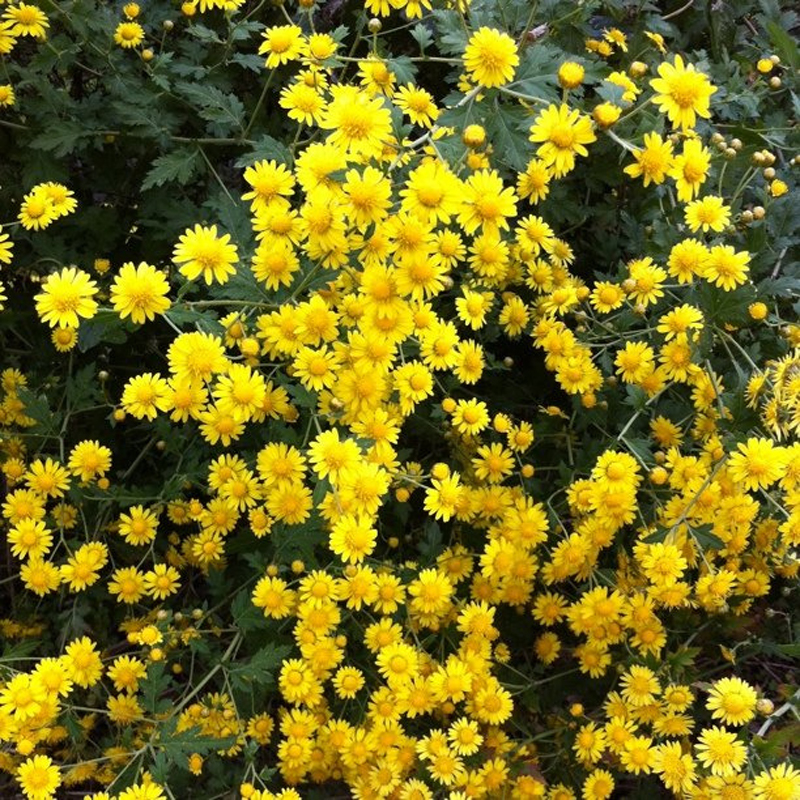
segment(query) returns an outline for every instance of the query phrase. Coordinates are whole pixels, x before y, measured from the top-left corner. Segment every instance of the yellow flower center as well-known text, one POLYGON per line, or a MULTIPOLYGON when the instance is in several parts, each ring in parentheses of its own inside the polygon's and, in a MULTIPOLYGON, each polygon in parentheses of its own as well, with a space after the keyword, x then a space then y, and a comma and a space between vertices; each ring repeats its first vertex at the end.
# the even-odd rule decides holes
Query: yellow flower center
POLYGON ((571 126, 567 123, 557 123, 551 130, 549 138, 551 142, 561 149, 568 149, 572 147, 575 139, 575 135, 571 126))

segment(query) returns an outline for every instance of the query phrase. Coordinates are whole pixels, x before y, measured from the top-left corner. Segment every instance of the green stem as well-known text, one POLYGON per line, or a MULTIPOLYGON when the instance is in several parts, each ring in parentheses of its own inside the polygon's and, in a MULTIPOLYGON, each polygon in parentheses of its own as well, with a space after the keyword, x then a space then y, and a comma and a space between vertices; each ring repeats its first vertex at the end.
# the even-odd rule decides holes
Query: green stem
POLYGON ((241 139, 246 140, 255 122, 257 116, 266 97, 267 92, 274 76, 275 72, 273 69, 270 74, 263 87, 250 119, 242 135, 241 139))

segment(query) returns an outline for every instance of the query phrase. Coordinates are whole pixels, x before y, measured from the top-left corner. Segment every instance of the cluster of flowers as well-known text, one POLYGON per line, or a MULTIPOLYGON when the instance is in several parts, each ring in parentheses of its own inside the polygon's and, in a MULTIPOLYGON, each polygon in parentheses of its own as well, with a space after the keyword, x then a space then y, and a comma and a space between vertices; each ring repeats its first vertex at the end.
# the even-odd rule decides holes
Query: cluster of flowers
MULTIPOLYGON (((164 503, 136 504, 117 514, 105 537, 77 544, 80 509, 64 500, 71 485, 105 499, 113 453, 98 440, 83 440, 58 459, 29 454, 20 432, 32 424, 25 402, 26 376, 15 369, 2 372, 3 473, 11 488, 1 508, 21 580, 34 595, 84 591, 102 582, 115 601, 142 613, 122 623, 130 653, 104 656, 88 636, 0 682, 0 741, 14 744, 0 759, 30 800, 48 800, 63 782, 110 784, 128 762, 125 748, 106 747, 101 764, 80 764, 63 775, 46 751, 69 754, 61 711, 86 712, 106 679, 108 724, 133 731, 133 746, 146 750, 158 723, 146 718, 138 693, 152 665, 170 661, 178 677, 180 648, 198 637, 216 637, 205 616, 167 610, 189 577, 225 569, 230 535, 249 529, 255 549, 272 535, 316 522, 326 531, 325 568, 276 560, 252 588, 252 603, 267 619, 290 624, 294 650, 277 669, 279 711, 241 718, 229 693, 192 691, 176 706, 177 730, 233 740, 220 754, 235 757, 249 741, 266 748, 276 726, 275 763, 288 786, 343 780, 358 798, 515 797, 609 799, 620 779, 654 773, 669 791, 695 798, 790 799, 800 795, 800 772, 787 764, 748 770, 749 722, 775 709, 756 687, 733 675, 699 688, 680 681, 664 656, 686 645, 672 633, 677 613, 731 618, 745 613, 779 579, 795 579, 800 567, 800 444, 757 435, 735 445, 725 435, 724 379, 698 356, 702 333, 734 349, 739 342, 685 297, 698 284, 730 293, 749 281, 749 254, 725 243, 735 199, 703 193, 715 156, 694 130, 715 91, 707 76, 677 56, 658 66, 658 77, 640 86, 647 64, 609 79, 636 99, 643 93, 665 114, 683 151, 653 131, 640 148, 612 133, 623 109, 607 102, 586 113, 567 101, 583 79, 583 67, 568 61, 558 73, 566 98, 531 115, 531 162, 510 186, 493 166, 482 126, 465 129, 466 159, 452 166, 438 155, 438 110, 431 94, 410 84, 399 88, 388 64, 374 56, 359 62, 359 84, 333 83, 327 61, 339 46, 331 37, 288 25, 266 29, 260 52, 270 70, 300 60, 302 69, 280 96, 288 117, 323 132, 288 165, 262 159, 243 172, 257 245, 250 266, 264 297, 240 303, 220 320, 224 333, 179 331, 166 352, 167 369, 128 379, 112 418, 172 422, 184 437, 195 431, 213 451, 206 483, 164 503), (574 251, 543 218, 522 207, 544 201, 553 184, 571 173, 603 129, 633 155, 624 172, 647 185, 673 180, 690 238, 678 235, 663 266, 647 255, 632 260, 616 278, 587 284, 570 271, 574 251), (643 393, 643 406, 583 476, 544 500, 534 496, 534 425, 471 395, 469 387, 501 367, 481 340, 491 325, 513 340, 526 335, 577 409, 600 410, 621 382, 643 393), (521 694, 539 680, 518 670, 500 619, 509 611, 535 620, 537 670, 572 669, 597 680, 619 667, 619 680, 598 711, 574 707, 574 784, 547 782, 530 740, 518 741, 511 723, 521 694), (392 558, 402 539, 380 517, 387 503, 414 504, 421 515, 447 526, 450 540, 426 567, 392 558), (451 461, 411 462, 402 453, 412 419, 429 414, 437 398, 451 461), (647 412, 652 459, 625 439, 630 425, 647 412), (250 453, 236 443, 269 424, 287 435, 250 453), (425 132, 413 142, 395 140, 391 104, 425 132), (623 313, 639 320, 624 337, 613 326, 623 313), (310 412, 293 399, 298 386, 313 398, 310 412)), ((225 307, 224 286, 242 269, 238 244, 214 225, 196 224, 177 239, 172 264, 186 280, 214 288, 221 299, 187 303, 191 309, 225 307)), ((81 323, 98 314, 99 283, 79 267, 64 267, 44 279, 35 309, 61 351, 74 346, 81 323)), ((126 262, 108 283, 108 299, 119 318, 140 326, 171 317, 169 270, 126 262)), ((795 352, 754 374, 747 391, 770 429, 788 439, 798 428, 798 331, 788 334, 795 352)), ((512 37, 483 27, 472 35, 463 57, 463 103, 510 84, 519 61, 512 37)), ((38 231, 76 206, 66 187, 43 183, 24 198, 19 219, 24 229, 38 231)), ((117 800, 163 800, 163 788, 146 776, 117 800)), ((274 795, 254 779, 240 788, 243 799, 298 798, 292 787, 274 795)), ((135 47, 138 7, 129 4, 118 43, 135 47)), ((749 310, 754 326, 770 318, 767 306, 756 302, 749 310)), ((12 261, 7 235, 0 242, 0 261, 12 261)), ((201 775, 204 758, 195 753, 186 766, 201 775)), ((99 723, 92 713, 80 717, 88 731, 99 723)), ((608 53, 625 42, 609 31, 608 53)), ((388 14, 389 3, 369 4, 371 11, 388 14)), ((558 407, 542 416, 564 422, 558 407)))

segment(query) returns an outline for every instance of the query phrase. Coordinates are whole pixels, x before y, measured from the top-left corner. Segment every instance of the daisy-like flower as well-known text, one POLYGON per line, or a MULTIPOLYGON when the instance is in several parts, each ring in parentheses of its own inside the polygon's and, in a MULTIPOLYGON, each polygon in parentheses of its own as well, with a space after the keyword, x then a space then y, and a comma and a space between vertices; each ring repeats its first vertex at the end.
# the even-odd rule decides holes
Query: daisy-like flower
POLYGON ((40 187, 36 187, 23 198, 18 217, 19 221, 26 230, 41 230, 49 226, 58 216, 52 201, 46 192, 40 187))
POLYGON ((148 320, 153 320, 156 314, 163 314, 170 306, 170 300, 165 296, 169 290, 169 285, 164 274, 144 261, 137 266, 129 262, 124 264, 111 287, 111 299, 115 309, 123 320, 129 316, 134 323, 141 324, 148 320))
POLYGON ((119 24, 115 30, 114 35, 114 42, 124 49, 131 49, 136 47, 144 41, 145 32, 142 26, 137 22, 126 21, 119 24))
POLYGON ((531 128, 530 141, 543 143, 537 148, 537 153, 544 163, 550 167, 555 177, 561 177, 569 172, 575 167, 575 155, 587 156, 588 152, 585 145, 596 141, 590 117, 583 115, 576 109, 570 110, 566 103, 560 106, 552 105, 540 112, 531 128))
POLYGON ((55 791, 61 783, 61 777, 58 768, 47 755, 36 755, 29 758, 20 765, 17 771, 17 779, 24 794, 30 800, 46 800, 54 796, 55 791))
POLYGON ((173 254, 173 261, 180 265, 179 271, 190 280, 194 280, 201 276, 208 285, 215 281, 224 285, 236 271, 235 265, 239 259, 236 246, 230 243, 230 233, 218 237, 216 225, 206 227, 196 224, 193 229, 189 229, 180 237, 173 254))
POLYGON ((391 114, 379 97, 371 97, 367 92, 352 86, 343 85, 331 87, 332 98, 320 121, 320 128, 331 131, 328 138, 329 144, 338 145, 350 156, 367 158, 380 156, 386 144, 392 140, 391 114))
POLYGON ((685 217, 686 223, 692 232, 696 232, 701 229, 705 232, 710 231, 720 233, 730 222, 730 207, 726 205, 721 197, 713 195, 709 195, 701 199, 696 200, 688 204, 685 210, 685 217))
POLYGON ((667 114, 674 127, 686 130, 694 128, 697 116, 710 118, 709 102, 711 95, 717 91, 704 73, 697 71, 692 64, 685 65, 681 56, 676 54, 674 63, 664 62, 658 68, 658 77, 650 81, 650 85, 656 93, 653 100, 662 112, 667 114))
POLYGON ((795 800, 800 794, 800 771, 787 762, 759 773, 755 778, 753 785, 755 800, 795 800))
POLYGON ((471 79, 476 83, 486 87, 495 87, 505 85, 513 79, 515 69, 519 63, 516 44, 513 38, 506 33, 486 27, 482 27, 471 36, 464 53, 464 63, 471 79))
POLYGON ((94 316, 98 306, 93 297, 98 291, 96 284, 87 273, 75 267, 69 267, 48 276, 43 285, 42 290, 35 298, 37 311, 42 321, 53 327, 78 327, 80 317, 88 319, 94 316))
POLYGON ((306 44, 300 27, 293 25, 284 25, 267 28, 263 33, 263 41, 259 48, 258 53, 266 56, 266 67, 272 69, 288 62, 299 58, 305 51, 306 44))
POLYGON ((757 698, 756 691, 747 683, 740 678, 732 677, 726 677, 715 682, 710 692, 705 707, 712 712, 712 717, 730 725, 742 725, 748 723, 755 715, 757 698))
POLYGON ((748 280, 750 254, 746 251, 736 252, 733 247, 726 245, 716 245, 710 249, 708 257, 703 265, 702 278, 727 291, 731 291, 748 280))
POLYGON ((14 105, 15 101, 15 96, 13 88, 10 84, 0 85, 0 107, 9 107, 14 105))
POLYGON ((9 33, 13 36, 29 36, 40 39, 46 38, 46 30, 49 26, 47 15, 35 5, 23 3, 19 3, 15 5, 10 5, 2 17, 11 24, 9 33))
POLYGON ((159 374, 145 373, 131 378, 126 384, 123 391, 121 402, 126 411, 138 419, 155 419, 158 410, 165 411, 168 407, 170 393, 168 384, 159 374))
POLYGON ((400 87, 394 95, 393 103, 405 113, 413 124, 428 128, 432 126, 439 114, 432 95, 426 90, 410 84, 400 87))
POLYGON ((12 51, 17 41, 16 35, 12 33, 14 22, 7 20, 0 20, 0 55, 7 55, 12 51))
POLYGON ((745 762, 746 756, 746 747, 735 734, 721 727, 712 727, 703 731, 698 740, 696 747, 698 758, 705 767, 710 768, 713 775, 724 776, 735 774, 745 762))
POLYGON ((732 478, 737 482, 742 484, 746 490, 756 490, 768 487, 781 477, 785 461, 785 452, 783 448, 776 447, 771 440, 752 437, 745 443, 740 443, 736 452, 729 457, 728 468, 732 478))
POLYGON ((698 193, 707 176, 710 166, 711 154, 697 137, 685 140, 681 154, 675 156, 668 174, 676 183, 678 199, 683 202, 690 202, 698 193))
POLYGON ((672 141, 664 141, 658 133, 652 132, 644 135, 644 148, 634 153, 635 163, 625 167, 624 172, 632 177, 642 177, 645 188, 652 183, 659 184, 663 183, 673 164, 672 141))
POLYGON ((0 228, 0 264, 11 264, 13 253, 13 243, 10 239, 8 234, 2 233, 2 228, 0 228))

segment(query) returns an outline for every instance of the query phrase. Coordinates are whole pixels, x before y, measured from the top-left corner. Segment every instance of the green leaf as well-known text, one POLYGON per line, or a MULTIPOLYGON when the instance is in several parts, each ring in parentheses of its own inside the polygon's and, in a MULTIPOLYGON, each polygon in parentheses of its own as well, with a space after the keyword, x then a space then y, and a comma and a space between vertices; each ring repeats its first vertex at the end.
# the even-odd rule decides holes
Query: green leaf
POLYGON ((557 72, 561 57, 558 50, 541 42, 527 48, 515 73, 514 81, 508 86, 513 90, 532 97, 536 97, 549 102, 557 102, 559 97, 557 88, 558 84, 557 72))
POLYGON ((174 181, 181 185, 185 185, 192 178, 202 165, 198 147, 183 147, 158 157, 153 161, 150 169, 144 179, 142 186, 143 191, 174 181))
POLYGON ((30 148, 51 152, 58 157, 64 157, 75 149, 80 139, 90 134, 86 125, 78 122, 53 120, 47 130, 34 137, 29 144, 30 148))
POLYGON ((774 21, 770 21, 765 24, 774 48, 780 56, 783 61, 791 66, 791 70, 794 74, 800 67, 800 52, 794 39, 774 21))
POLYGON ((717 536, 711 532, 711 525, 703 525, 691 529, 693 536, 699 545, 705 550, 712 549, 719 550, 724 549, 725 543, 717 536))
POLYGON ((212 751, 229 749, 236 741, 235 736, 221 738, 204 736, 196 726, 180 732, 176 732, 177 720, 172 719, 161 728, 158 740, 154 743, 154 747, 163 753, 169 761, 181 767, 185 767, 188 756, 194 753, 205 755, 212 751))
POLYGON ((244 114, 244 105, 235 94, 225 92, 215 86, 195 84, 184 82, 176 86, 176 92, 183 95, 187 101, 198 107, 198 114, 207 121, 217 123, 224 129, 243 128, 244 114))
POLYGON ((172 680, 170 676, 166 674, 166 666, 161 662, 156 662, 148 668, 147 676, 140 683, 140 690, 142 698, 143 709, 152 715, 161 713, 172 705, 168 699, 160 699, 161 695, 165 692, 172 680))
POLYGON ((434 10, 433 15, 438 33, 438 44, 440 52, 446 55, 462 55, 466 47, 468 39, 464 24, 460 14, 453 10, 434 10))
POLYGON ((251 53, 235 53, 229 61, 257 74, 261 73, 264 67, 264 61, 262 57, 251 53))
POLYGON ((530 115, 521 107, 501 104, 495 101, 495 113, 489 115, 486 122, 487 131, 494 146, 499 159, 516 171, 524 171, 532 154, 532 149, 529 144, 527 136, 524 132, 530 124, 530 115))
POLYGON ((398 84, 414 83, 417 72, 417 68, 408 56, 401 56, 396 58, 388 59, 387 64, 388 68, 396 77, 398 84))
POLYGON ((120 344, 125 342, 128 335, 123 322, 114 310, 100 310, 92 319, 82 322, 78 331, 78 349, 84 353, 101 342, 120 344))
POLYGON ((251 151, 238 159, 235 163, 236 168, 243 169, 250 166, 256 162, 262 160, 274 160, 282 164, 290 165, 292 161, 291 153, 285 144, 268 135, 262 135, 255 143, 251 151))
POLYGON ((411 31, 411 35, 418 43, 422 52, 433 43, 433 35, 427 26, 422 23, 418 23, 411 31))
POLYGON ((243 632, 248 632, 259 629, 264 627, 266 621, 262 611, 253 605, 250 590, 243 590, 236 595, 231 605, 231 614, 236 626, 243 632))
POLYGON ((247 662, 239 663, 228 669, 228 675, 234 689, 247 690, 254 684, 266 687, 271 686, 274 682, 274 671, 289 654, 291 650, 290 646, 270 644, 258 650, 247 662))

